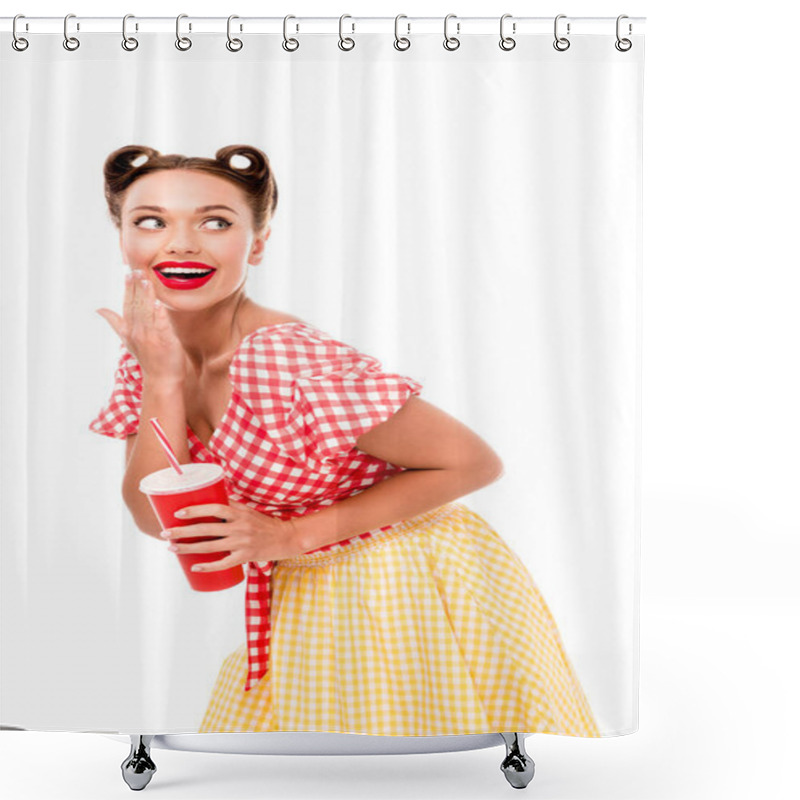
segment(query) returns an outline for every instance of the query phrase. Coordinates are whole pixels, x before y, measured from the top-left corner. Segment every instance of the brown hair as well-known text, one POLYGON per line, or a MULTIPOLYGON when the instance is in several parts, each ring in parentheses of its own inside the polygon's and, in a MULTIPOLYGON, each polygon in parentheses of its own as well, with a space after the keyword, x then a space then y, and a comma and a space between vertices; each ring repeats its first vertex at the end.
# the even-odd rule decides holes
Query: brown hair
POLYGON ((121 208, 126 190, 135 180, 156 170, 175 169, 190 169, 199 170, 229 180, 242 189, 252 211, 255 231, 261 231, 274 214, 278 196, 277 188, 268 157, 258 148, 247 145, 231 145, 218 149, 214 159, 173 154, 163 155, 153 148, 141 145, 129 145, 118 149, 109 155, 104 163, 105 195, 111 218, 117 228, 121 228, 121 208), (245 156, 250 163, 244 167, 233 167, 230 162, 234 156, 245 156), (143 163, 135 165, 131 162, 146 157, 143 163))

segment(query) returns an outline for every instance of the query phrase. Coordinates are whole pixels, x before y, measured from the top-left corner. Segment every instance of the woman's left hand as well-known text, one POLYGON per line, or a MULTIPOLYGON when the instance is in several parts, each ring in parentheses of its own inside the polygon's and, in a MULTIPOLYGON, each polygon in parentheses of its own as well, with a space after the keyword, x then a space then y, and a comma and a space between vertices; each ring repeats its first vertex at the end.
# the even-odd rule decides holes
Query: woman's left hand
POLYGON ((230 500, 230 505, 218 504, 189 505, 175 514, 181 520, 197 517, 220 517, 219 522, 205 522, 181 526, 162 531, 161 536, 172 543, 177 554, 231 551, 229 555, 220 560, 195 565, 195 571, 209 572, 222 570, 251 561, 272 561, 294 557, 302 552, 295 542, 295 527, 291 519, 285 520, 262 513, 246 505, 230 500), (190 543, 181 543, 180 539, 199 536, 213 536, 221 538, 213 541, 190 543))

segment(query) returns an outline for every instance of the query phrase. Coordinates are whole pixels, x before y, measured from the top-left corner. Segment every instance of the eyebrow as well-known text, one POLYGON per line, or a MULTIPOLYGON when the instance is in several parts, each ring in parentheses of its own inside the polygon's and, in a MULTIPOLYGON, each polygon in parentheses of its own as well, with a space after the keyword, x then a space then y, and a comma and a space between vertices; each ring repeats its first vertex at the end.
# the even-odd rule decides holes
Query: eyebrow
MULTIPOLYGON (((206 206, 198 207, 195 213, 201 213, 216 209, 224 209, 238 215, 238 212, 228 206, 222 205, 208 205, 206 206)), ((157 206, 147 205, 141 205, 143 206, 138 206, 130 210, 131 213, 137 210, 150 210, 164 213, 166 209, 157 206)))

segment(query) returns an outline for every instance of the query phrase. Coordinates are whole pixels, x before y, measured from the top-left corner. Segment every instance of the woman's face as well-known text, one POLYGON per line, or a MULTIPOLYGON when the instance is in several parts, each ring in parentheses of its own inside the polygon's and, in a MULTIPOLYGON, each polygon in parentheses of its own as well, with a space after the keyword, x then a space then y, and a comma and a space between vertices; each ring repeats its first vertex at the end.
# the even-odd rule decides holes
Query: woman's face
POLYGON ((156 295, 167 307, 184 310, 201 309, 217 303, 239 290, 247 279, 248 265, 260 263, 270 230, 258 235, 253 229, 252 213, 242 191, 232 183, 220 177, 196 170, 174 169, 157 171, 136 180, 128 188, 121 210, 120 245, 124 260, 132 270, 141 269, 153 285, 156 295))

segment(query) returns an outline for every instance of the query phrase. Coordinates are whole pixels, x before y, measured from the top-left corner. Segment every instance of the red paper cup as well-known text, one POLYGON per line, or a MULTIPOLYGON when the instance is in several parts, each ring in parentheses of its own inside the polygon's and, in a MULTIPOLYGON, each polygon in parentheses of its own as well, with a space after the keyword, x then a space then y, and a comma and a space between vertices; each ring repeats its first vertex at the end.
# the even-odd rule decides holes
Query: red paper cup
MULTIPOLYGON (((219 522, 220 518, 211 516, 190 518, 183 520, 174 516, 176 510, 190 506, 208 504, 228 504, 223 468, 215 463, 195 462, 181 465, 182 475, 170 467, 149 474, 140 481, 139 490, 146 494, 161 524, 163 529, 179 527, 207 522, 219 522)), ((194 572, 190 569, 194 564, 220 560, 231 553, 228 551, 216 551, 208 553, 180 553, 176 554, 192 588, 198 591, 214 591, 226 589, 238 584, 244 579, 244 571, 240 564, 225 570, 206 572, 194 572)), ((217 540, 221 537, 198 536, 181 539, 179 543, 188 543, 217 540)))

